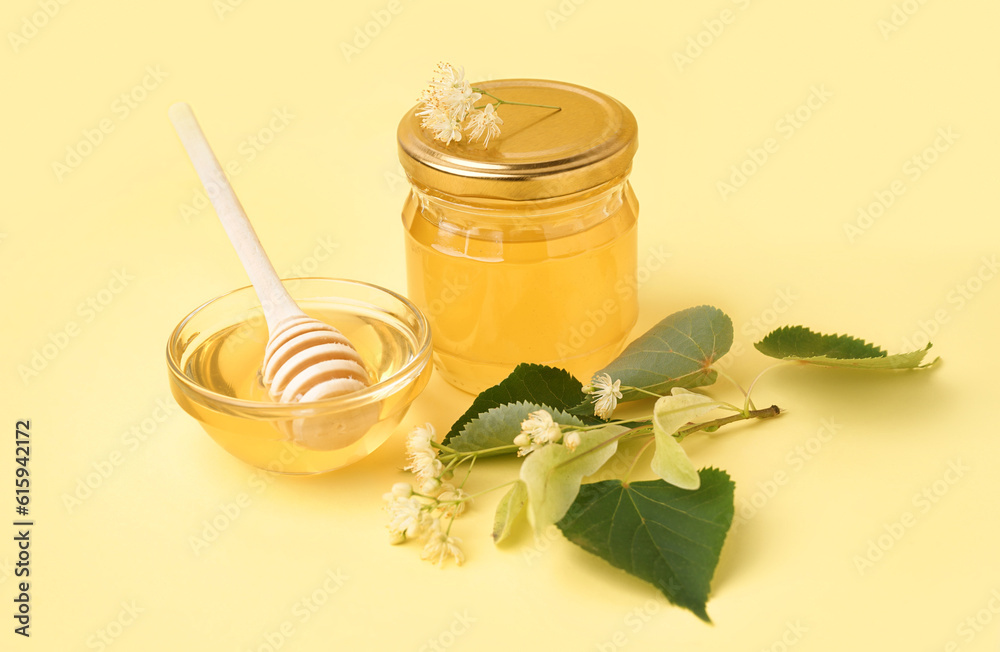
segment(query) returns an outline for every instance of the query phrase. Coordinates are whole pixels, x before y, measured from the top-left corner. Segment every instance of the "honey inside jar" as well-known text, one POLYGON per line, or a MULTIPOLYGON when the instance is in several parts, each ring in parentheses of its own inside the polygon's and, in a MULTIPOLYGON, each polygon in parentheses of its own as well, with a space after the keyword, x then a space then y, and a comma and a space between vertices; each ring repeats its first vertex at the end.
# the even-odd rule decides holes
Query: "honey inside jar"
POLYGON ((464 142, 445 144, 430 139, 410 115, 399 125, 400 155, 412 187, 403 209, 409 296, 423 311, 431 324, 436 367, 446 380, 465 391, 478 392, 502 380, 521 361, 563 367, 584 381, 619 352, 637 318, 636 249, 638 204, 627 179, 636 145, 635 120, 624 106, 607 96, 572 85, 531 80, 508 80, 481 85, 502 99, 560 106, 560 111, 502 105, 503 131, 488 147, 464 142))

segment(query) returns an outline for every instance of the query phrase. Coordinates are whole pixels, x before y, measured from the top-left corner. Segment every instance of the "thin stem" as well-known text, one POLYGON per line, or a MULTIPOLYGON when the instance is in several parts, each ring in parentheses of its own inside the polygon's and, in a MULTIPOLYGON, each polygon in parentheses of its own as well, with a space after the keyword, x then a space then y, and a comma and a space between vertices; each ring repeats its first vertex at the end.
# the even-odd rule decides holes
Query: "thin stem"
POLYGON ((733 410, 735 412, 740 413, 744 413, 747 411, 744 409, 727 402, 723 401, 719 401, 719 407, 733 410))
MULTIPOLYGON (((623 386, 622 389, 635 390, 659 398, 665 398, 665 396, 657 394, 641 388, 629 386, 627 387, 623 386)), ((736 412, 740 412, 744 411, 743 409, 725 401, 718 401, 719 407, 731 409, 736 412)), ((636 420, 628 420, 632 422, 636 420)))
POLYGON ((556 110, 561 110, 561 107, 549 105, 545 105, 532 103, 524 103, 504 100, 497 98, 500 104, 505 104, 521 106, 543 108, 551 109, 556 110))
POLYGON ((473 88, 472 90, 481 94, 482 95, 490 97, 498 101, 496 106, 504 104, 533 107, 561 110, 561 107, 556 106, 508 101, 504 100, 480 88, 473 88))
POLYGON ((459 489, 463 489, 472 472, 476 459, 474 456, 471 460, 466 476, 463 480, 461 484, 459 485, 459 489))
POLYGON ((617 425, 629 423, 634 423, 651 422, 652 417, 645 419, 623 419, 604 422, 588 426, 577 427, 575 426, 567 426, 569 429, 581 432, 591 430, 599 429, 611 425, 617 425))
POLYGON ((649 395, 650 396, 659 398, 663 398, 664 395, 659 394, 642 388, 630 386, 623 386, 619 389, 626 390, 632 390, 649 395))
POLYGON ((687 436, 696 432, 708 429, 715 429, 727 424, 739 421, 751 419, 764 419, 778 416, 781 412, 780 407, 773 405, 767 408, 756 410, 750 410, 746 412, 740 412, 736 414, 702 423, 694 424, 685 428, 679 429, 673 436, 680 442, 687 436))
POLYGON ((447 464, 445 466, 442 476, 453 470, 459 466, 465 461, 464 458, 458 457, 457 456, 449 459, 447 464))
POLYGON ((770 371, 776 368, 789 363, 793 361, 780 361, 765 368, 757 375, 751 383, 747 391, 746 397, 747 395, 744 411, 748 409, 750 405, 750 396, 760 378, 770 371))
POLYGON ((744 405, 743 411, 745 411, 749 408, 755 408, 751 399, 748 391, 737 381, 734 378, 717 366, 711 367, 721 376, 733 384, 744 396, 747 402, 744 405))
MULTIPOLYGON (((507 445, 467 452, 463 452, 455 451, 451 453, 453 459, 459 460, 459 464, 468 459, 479 457, 489 457, 517 451, 519 447, 515 445, 507 445)), ((443 460, 446 457, 442 456, 443 460)))

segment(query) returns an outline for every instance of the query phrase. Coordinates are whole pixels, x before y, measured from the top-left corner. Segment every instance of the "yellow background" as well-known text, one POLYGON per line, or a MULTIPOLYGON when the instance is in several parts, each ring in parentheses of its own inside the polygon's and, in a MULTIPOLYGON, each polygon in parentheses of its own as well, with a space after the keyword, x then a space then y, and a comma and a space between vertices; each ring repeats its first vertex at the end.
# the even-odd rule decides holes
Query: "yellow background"
MULTIPOLYGON (((99 650, 98 633, 115 634, 111 650, 265 650, 280 637, 282 650, 558 649, 565 650, 946 650, 997 650, 1000 645, 1000 484, 996 420, 998 285, 985 265, 1000 249, 997 5, 981 2, 726 0, 673 3, 561 0, 491 3, 363 0, 349 3, 182 0, 171 2, 8 0, 3 7, 0 256, 3 282, 2 415, 7 442, 0 455, 0 614, 13 612, 14 422, 29 417, 32 424, 32 639, 15 636, 9 615, 0 620, 3 650, 99 650), (631 107, 641 128, 633 181, 640 203, 640 265, 650 257, 637 334, 672 311, 707 302, 731 314, 741 350, 728 370, 745 383, 768 363, 750 347, 757 329, 799 322, 827 332, 851 332, 898 352, 930 332, 943 364, 929 372, 884 375, 785 367, 762 379, 756 401, 789 409, 780 419, 687 440, 696 464, 725 467, 737 482, 737 506, 760 506, 726 542, 708 608, 714 627, 664 602, 653 589, 554 536, 535 543, 523 527, 510 545, 494 548, 488 536, 496 497, 487 496, 456 524, 469 563, 440 569, 418 560, 418 547, 387 545, 381 495, 401 474, 404 432, 427 420, 444 431, 470 400, 435 377, 391 440, 368 459, 342 471, 307 479, 260 476, 219 448, 171 402, 163 351, 170 329, 195 305, 247 282, 210 207, 181 214, 201 187, 165 115, 171 102, 191 102, 221 159, 239 163, 234 184, 279 272, 355 278, 405 291, 400 211, 406 190, 395 152, 395 126, 441 58, 465 66, 471 78, 533 77, 564 80, 603 90, 631 107), (718 188, 770 137, 772 152, 735 193, 718 188), (72 321, 78 327, 36 377, 18 372, 72 321), (852 239, 844 228, 893 187, 906 190, 852 239), (196 554, 189 541, 234 504, 244 506, 210 545, 196 554), (101 124, 110 131, 67 173, 52 168, 101 124), (79 505, 65 500, 111 460, 113 469, 79 505), (268 145, 253 149, 276 110, 292 115, 268 145), (872 567, 859 572, 856 561, 882 535, 886 550, 872 567), (883 537, 909 512, 915 517, 898 540, 883 537), (914 497, 927 489, 936 499, 925 512, 914 497), (913 178, 913 156, 935 160, 913 178), (787 112, 808 117, 789 133, 787 112), (313 612, 302 601, 324 600, 313 612)), ((498 463, 473 477, 474 489, 509 476, 515 465, 498 463)), ((713 390, 734 399, 730 385, 713 390)))

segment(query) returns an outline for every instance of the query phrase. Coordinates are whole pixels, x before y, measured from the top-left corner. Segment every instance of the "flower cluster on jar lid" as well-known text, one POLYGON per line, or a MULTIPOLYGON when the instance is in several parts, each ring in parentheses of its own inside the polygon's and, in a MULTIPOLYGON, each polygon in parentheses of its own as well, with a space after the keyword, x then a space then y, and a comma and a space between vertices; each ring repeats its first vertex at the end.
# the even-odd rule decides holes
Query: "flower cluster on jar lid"
POLYGON ((429 130, 435 139, 448 144, 462 140, 467 133, 470 143, 483 138, 484 146, 488 146, 491 139, 499 137, 503 120, 495 110, 501 105, 507 104, 559 110, 559 107, 501 100, 484 89, 474 87, 465 78, 464 68, 441 62, 435 70, 434 76, 419 98, 420 102, 416 115, 421 118, 421 127, 429 130), (495 100, 480 106, 475 106, 485 95, 495 100))
POLYGON ((496 113, 493 103, 479 109, 474 106, 482 97, 481 93, 474 90, 471 85, 464 77, 464 69, 444 62, 438 64, 434 77, 421 94, 421 104, 417 114, 422 118, 421 126, 431 131, 435 139, 449 144, 453 141, 462 141, 463 131, 469 131, 470 140, 474 141, 485 135, 485 145, 488 145, 490 139, 498 135, 503 121, 496 113))

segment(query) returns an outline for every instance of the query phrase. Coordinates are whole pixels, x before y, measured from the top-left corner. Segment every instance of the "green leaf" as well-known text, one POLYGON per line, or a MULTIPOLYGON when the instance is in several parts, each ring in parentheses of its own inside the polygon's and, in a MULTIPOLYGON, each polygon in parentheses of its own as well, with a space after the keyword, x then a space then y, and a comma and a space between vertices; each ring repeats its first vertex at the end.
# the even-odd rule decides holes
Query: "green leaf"
POLYGON ((818 365, 872 369, 909 369, 930 366, 938 359, 921 366, 923 358, 932 346, 929 342, 924 349, 913 352, 891 355, 879 347, 852 336, 819 334, 803 326, 785 326, 771 332, 754 346, 762 353, 773 358, 800 361, 818 365))
POLYGON ((565 370, 534 364, 522 363, 515 368, 509 376, 497 385, 487 389, 477 396, 472 405, 453 425, 443 441, 447 446, 453 437, 457 437, 462 431, 465 425, 483 413, 493 408, 519 401, 530 402, 539 405, 545 405, 558 410, 566 410, 583 402, 586 398, 580 382, 565 370))
POLYGON ((524 508, 527 501, 527 488, 523 481, 518 479, 497 505, 492 535, 494 543, 499 543, 508 537, 514 523, 524 508))
POLYGON ((564 516, 577 495, 583 478, 598 471, 605 462, 613 456, 617 448, 617 440, 602 446, 611 438, 628 430, 623 426, 608 425, 594 430, 580 432, 581 441, 575 452, 560 444, 548 444, 528 455, 521 466, 520 477, 526 486, 528 494, 528 516, 537 534, 564 516))
POLYGON ((723 470, 709 468, 700 470, 700 488, 694 491, 679 489, 659 480, 624 485, 618 479, 583 486, 572 507, 557 525, 569 540, 623 570, 654 585, 674 604, 690 610, 704 621, 711 622, 706 611, 710 585, 734 512, 734 484, 723 470))
POLYGON ((653 471, 665 481, 682 489, 693 490, 698 488, 700 484, 699 474, 679 442, 673 436, 682 426, 719 406, 720 402, 707 396, 695 393, 679 388, 673 388, 673 395, 659 398, 654 406, 653 425, 656 447, 651 466, 653 471))
MULTIPOLYGON (((621 380, 621 384, 665 395, 673 387, 693 388, 713 384, 717 377, 717 372, 711 368, 713 363, 728 352, 733 342, 733 327, 731 319, 719 309, 709 306, 699 306, 672 314, 630 344, 621 355, 598 373, 608 373, 613 380, 621 380)), ((635 390, 623 390, 622 401, 636 400, 648 396, 635 390)))
POLYGON ((459 435, 451 440, 448 445, 456 451, 468 452, 513 445, 513 439, 521 432, 521 422, 528 418, 529 413, 539 410, 547 410, 555 422, 564 425, 585 426, 584 422, 578 418, 545 405, 525 402, 516 402, 490 409, 467 423, 459 435))

